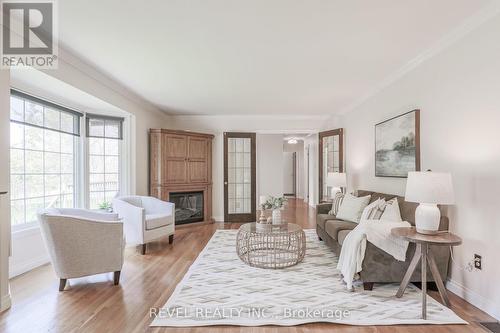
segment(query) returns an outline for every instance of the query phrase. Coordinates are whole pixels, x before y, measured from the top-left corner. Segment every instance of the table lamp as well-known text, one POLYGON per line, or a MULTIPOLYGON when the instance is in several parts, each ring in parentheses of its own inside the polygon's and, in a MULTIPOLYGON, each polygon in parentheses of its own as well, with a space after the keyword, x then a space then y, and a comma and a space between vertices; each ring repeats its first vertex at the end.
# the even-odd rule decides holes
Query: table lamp
POLYGON ((410 202, 420 203, 415 212, 415 219, 416 231, 423 234, 437 234, 439 227, 441 214, 437 204, 454 204, 454 194, 451 173, 443 173, 427 171, 423 172, 409 172, 406 187, 405 200, 410 202))
POLYGON ((335 192, 342 191, 343 193, 343 187, 344 189, 347 185, 346 173, 334 172, 329 172, 327 175, 326 184, 332 188, 330 195, 332 198, 335 192))

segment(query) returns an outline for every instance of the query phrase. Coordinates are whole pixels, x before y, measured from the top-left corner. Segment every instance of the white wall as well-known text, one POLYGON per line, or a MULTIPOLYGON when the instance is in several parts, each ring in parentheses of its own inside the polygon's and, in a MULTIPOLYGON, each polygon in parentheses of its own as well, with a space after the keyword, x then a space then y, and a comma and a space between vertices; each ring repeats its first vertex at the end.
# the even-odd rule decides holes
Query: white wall
POLYGON ((294 172, 296 161, 295 157, 296 153, 292 152, 286 152, 286 151, 282 153, 283 157, 282 164, 283 194, 296 194, 295 177, 296 179, 296 169, 294 172))
POLYGON ((423 170, 446 171, 452 172, 456 196, 456 205, 449 207, 449 213, 451 230, 463 238, 463 244, 455 248, 455 258, 457 262, 452 264, 451 275, 447 288, 500 319, 500 295, 498 255, 500 251, 500 215, 498 211, 500 179, 500 18, 497 16, 439 54, 428 60, 387 88, 342 118, 339 124, 345 128, 348 183, 350 188, 374 190, 397 194, 404 194, 406 179, 374 177, 374 124, 415 108, 421 109, 421 158, 423 170), (474 253, 482 255, 484 268, 480 271, 469 272, 459 269, 473 258, 474 253))
MULTIPOLYGON (((0 70, 0 162, 0 192, 6 191, 10 191, 10 163, 9 165, 10 127, 10 74, 8 70, 0 70)), ((8 282, 8 258, 10 250, 10 197, 8 193, 7 195, 0 195, 0 312, 10 307, 10 292, 8 282)))
MULTIPOLYGON (((324 122, 325 118, 316 116, 261 116, 257 115, 253 116, 172 116, 169 128, 196 131, 214 134, 215 136, 213 144, 213 216, 216 221, 222 221, 224 216, 223 197, 223 132, 257 132, 257 154, 259 154, 259 147, 266 141, 273 141, 272 155, 267 153, 267 148, 262 146, 266 155, 262 156, 257 155, 257 178, 261 175, 270 174, 274 174, 276 169, 280 170, 279 180, 268 191, 276 194, 282 193, 281 158, 276 165, 269 163, 269 158, 279 158, 275 155, 277 152, 277 137, 280 136, 279 149, 279 154, 282 159, 283 145, 283 135, 279 134, 274 137, 273 134, 284 133, 305 133, 313 132, 315 128, 320 128, 324 122), (259 170, 259 161, 265 161, 267 155, 268 162, 263 164, 263 170, 259 170), (259 137, 264 139, 264 135, 271 135, 262 141, 259 137)), ((257 179, 257 200, 259 195, 259 187, 260 181, 257 179)), ((263 190, 267 191, 267 184, 265 189, 263 190)))
POLYGON ((155 106, 140 97, 112 79, 108 77, 72 54, 63 49, 59 49, 59 66, 57 70, 44 70, 45 73, 110 104, 135 116, 135 128, 132 129, 136 139, 132 141, 133 151, 132 161, 136 164, 132 166, 132 176, 135 183, 135 192, 140 195, 146 195, 148 191, 148 132, 149 128, 157 128, 168 127, 170 123, 170 117, 155 106))
POLYGON ((261 195, 272 196, 283 196, 283 170, 281 166, 283 165, 283 135, 279 134, 257 134, 256 139, 256 160, 257 172, 256 201, 261 195))

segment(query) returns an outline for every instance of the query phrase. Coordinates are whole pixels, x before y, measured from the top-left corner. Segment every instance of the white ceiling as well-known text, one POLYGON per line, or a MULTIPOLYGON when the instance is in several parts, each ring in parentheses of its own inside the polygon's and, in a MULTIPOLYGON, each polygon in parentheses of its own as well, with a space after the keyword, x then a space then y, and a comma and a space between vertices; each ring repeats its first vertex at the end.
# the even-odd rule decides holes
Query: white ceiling
POLYGON ((355 102, 373 87, 425 50, 490 1, 486 0, 214 0, 160 0, 138 1, 108 0, 59 0, 59 35, 62 45, 168 113, 195 114, 332 114, 355 102))
POLYGON ((29 67, 21 67, 17 68, 12 68, 10 72, 11 76, 11 85, 13 88, 32 95, 43 98, 60 105, 82 112, 96 112, 105 114, 122 116, 127 113, 122 110, 74 87, 40 71, 29 67))

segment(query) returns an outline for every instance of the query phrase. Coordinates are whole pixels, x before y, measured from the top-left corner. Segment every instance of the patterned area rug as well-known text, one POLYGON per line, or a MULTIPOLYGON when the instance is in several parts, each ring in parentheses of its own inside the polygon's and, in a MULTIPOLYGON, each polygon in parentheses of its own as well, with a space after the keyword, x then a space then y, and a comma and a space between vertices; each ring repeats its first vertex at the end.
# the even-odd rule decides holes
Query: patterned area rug
POLYGON ((467 324, 453 312, 430 297, 427 300, 428 320, 420 320, 421 308, 421 293, 416 287, 410 285, 402 298, 398 299, 395 295, 398 288, 396 284, 375 285, 372 291, 364 291, 361 285, 356 286, 355 292, 347 291, 336 268, 337 256, 322 242, 318 240, 315 231, 305 230, 307 238, 307 251, 304 261, 295 266, 279 270, 272 270, 249 267, 238 258, 235 248, 236 230, 218 230, 193 264, 162 309, 151 309, 150 315, 155 318, 150 326, 170 326, 181 327, 192 326, 225 325, 254 326, 267 325, 289 326, 315 322, 323 322, 359 325, 430 324, 467 324))

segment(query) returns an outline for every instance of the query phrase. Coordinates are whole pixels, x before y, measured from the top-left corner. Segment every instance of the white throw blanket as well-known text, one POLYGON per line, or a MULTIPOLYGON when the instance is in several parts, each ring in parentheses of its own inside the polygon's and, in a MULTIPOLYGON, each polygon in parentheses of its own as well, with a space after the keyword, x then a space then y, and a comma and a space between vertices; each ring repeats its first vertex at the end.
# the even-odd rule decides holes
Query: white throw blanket
POLYGON ((397 227, 407 227, 412 226, 407 222, 395 222, 376 220, 364 220, 359 223, 346 237, 343 243, 337 267, 341 272, 348 289, 352 289, 353 280, 356 274, 362 270, 362 265, 365 254, 367 240, 374 245, 391 255, 398 260, 403 262, 406 258, 406 253, 409 243, 403 239, 391 235, 391 229, 397 227))

